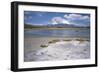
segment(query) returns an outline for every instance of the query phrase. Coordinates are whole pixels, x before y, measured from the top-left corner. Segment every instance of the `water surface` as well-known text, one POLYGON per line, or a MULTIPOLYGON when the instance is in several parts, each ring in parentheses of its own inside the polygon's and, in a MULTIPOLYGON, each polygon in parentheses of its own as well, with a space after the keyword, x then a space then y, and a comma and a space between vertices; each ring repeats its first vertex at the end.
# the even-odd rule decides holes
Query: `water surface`
POLYGON ((69 37, 73 38, 82 37, 89 38, 90 36, 90 29, 88 28, 84 28, 80 29, 63 29, 57 30, 59 29, 52 29, 54 30, 50 29, 37 29, 29 30, 25 30, 24 33, 25 37, 30 37, 28 36, 33 37, 69 37))

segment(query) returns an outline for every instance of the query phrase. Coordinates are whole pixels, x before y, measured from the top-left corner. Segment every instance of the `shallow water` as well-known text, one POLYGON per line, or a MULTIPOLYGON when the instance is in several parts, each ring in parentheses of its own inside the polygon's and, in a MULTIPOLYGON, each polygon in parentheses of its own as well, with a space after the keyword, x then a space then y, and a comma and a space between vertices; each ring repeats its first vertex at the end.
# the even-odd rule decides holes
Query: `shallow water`
POLYGON ((41 29, 25 30, 24 33, 24 60, 25 62, 34 61, 40 61, 55 60, 65 60, 80 59, 86 59, 90 58, 90 40, 89 42, 90 34, 90 29, 88 28, 83 28, 81 29, 56 29, 50 30, 52 29, 41 29), (56 43, 50 44, 45 48, 39 47, 42 45, 44 45, 49 44, 47 43, 53 40, 56 40, 54 39, 59 40, 60 40, 60 41, 56 43), (74 40, 73 41, 74 37, 76 39, 84 38, 89 41, 81 41, 81 44, 80 41, 74 40), (65 39, 69 40, 70 38, 70 41, 66 41, 66 42, 62 40, 67 40, 65 39))
POLYGON ((39 29, 41 30, 37 29, 29 30, 25 30, 24 34, 26 38, 27 37, 30 37, 28 36, 33 37, 85 37, 89 38, 90 36, 90 29, 88 28, 84 28, 80 29, 60 29, 62 30, 54 29, 53 30, 47 29, 39 29))

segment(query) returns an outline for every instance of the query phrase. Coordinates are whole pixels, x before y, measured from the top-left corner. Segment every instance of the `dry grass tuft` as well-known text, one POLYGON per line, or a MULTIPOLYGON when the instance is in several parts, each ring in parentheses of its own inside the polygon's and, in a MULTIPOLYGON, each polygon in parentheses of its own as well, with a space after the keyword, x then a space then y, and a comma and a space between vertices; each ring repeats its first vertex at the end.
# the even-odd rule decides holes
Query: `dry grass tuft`
POLYGON ((50 41, 47 43, 55 43, 61 41, 58 39, 50 41))

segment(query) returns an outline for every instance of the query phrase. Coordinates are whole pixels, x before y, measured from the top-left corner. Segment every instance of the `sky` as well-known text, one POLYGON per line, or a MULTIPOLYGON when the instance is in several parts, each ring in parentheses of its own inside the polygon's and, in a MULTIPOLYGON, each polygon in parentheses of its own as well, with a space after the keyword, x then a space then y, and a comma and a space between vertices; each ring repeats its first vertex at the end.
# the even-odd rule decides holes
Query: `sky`
POLYGON ((71 24, 79 26, 89 26, 90 24, 90 14, 76 13, 69 13, 55 12, 46 12, 32 11, 24 11, 24 24, 39 25, 50 25, 65 24, 69 24, 70 25, 71 24))

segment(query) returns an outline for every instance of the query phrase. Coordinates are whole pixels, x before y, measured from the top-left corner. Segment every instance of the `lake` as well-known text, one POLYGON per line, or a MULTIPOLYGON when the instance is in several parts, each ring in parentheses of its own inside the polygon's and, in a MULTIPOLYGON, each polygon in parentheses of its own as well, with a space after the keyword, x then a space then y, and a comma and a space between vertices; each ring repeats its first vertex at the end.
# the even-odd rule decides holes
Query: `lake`
POLYGON ((71 38, 69 37, 74 38, 81 37, 90 38, 90 29, 88 28, 84 28, 80 29, 82 28, 76 29, 69 29, 65 28, 67 29, 35 29, 31 30, 33 29, 27 30, 24 31, 24 36, 27 37, 68 37, 71 38))
POLYGON ((76 29, 72 28, 70 29, 71 28, 66 29, 68 28, 63 29, 59 28, 60 29, 48 29, 50 28, 42 29, 37 28, 35 29, 25 29, 24 32, 24 59, 25 62, 36 61, 41 61, 58 60, 67 60, 82 59, 86 59, 90 58, 90 40, 89 42, 90 34, 90 29, 88 28, 76 29), (58 40, 55 42, 53 41, 58 40))

